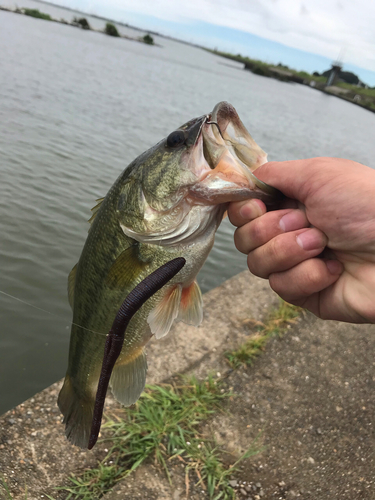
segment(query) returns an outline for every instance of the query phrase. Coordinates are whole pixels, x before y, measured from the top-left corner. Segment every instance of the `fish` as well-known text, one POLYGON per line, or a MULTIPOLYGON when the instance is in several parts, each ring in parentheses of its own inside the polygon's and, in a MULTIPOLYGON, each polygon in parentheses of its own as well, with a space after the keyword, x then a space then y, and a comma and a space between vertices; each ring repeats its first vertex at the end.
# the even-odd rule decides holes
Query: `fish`
POLYGON ((143 304, 129 322, 122 349, 111 374, 110 385, 114 397, 125 407, 135 403, 144 389, 147 371, 145 347, 153 335, 157 340, 167 335, 175 320, 198 326, 203 318, 202 296, 196 278, 213 245, 216 231, 224 216, 229 202, 258 197, 271 205, 279 199, 279 191, 257 179, 253 172, 267 160, 267 155, 255 142, 241 121, 234 107, 226 102, 219 102, 210 113, 190 120, 131 162, 116 180, 105 197, 99 200, 93 211, 88 235, 78 262, 68 276, 68 298, 73 311, 70 341, 68 367, 63 385, 58 397, 58 405, 64 417, 66 436, 71 443, 82 448, 88 448, 96 393, 103 359, 106 336, 123 301, 138 284, 154 271, 174 258, 183 257, 186 261, 184 267, 164 286, 143 304))

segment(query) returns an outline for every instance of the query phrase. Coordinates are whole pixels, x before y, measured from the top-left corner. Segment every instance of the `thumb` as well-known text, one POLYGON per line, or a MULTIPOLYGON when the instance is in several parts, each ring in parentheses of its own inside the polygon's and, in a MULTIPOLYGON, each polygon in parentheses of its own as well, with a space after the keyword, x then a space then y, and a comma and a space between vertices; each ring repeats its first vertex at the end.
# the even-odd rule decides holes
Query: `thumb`
POLYGON ((308 159, 304 160, 298 160, 278 162, 268 162, 257 168, 254 173, 258 179, 278 189, 287 197, 300 201, 304 203, 308 194, 310 182, 316 171, 317 165, 317 159, 308 159))

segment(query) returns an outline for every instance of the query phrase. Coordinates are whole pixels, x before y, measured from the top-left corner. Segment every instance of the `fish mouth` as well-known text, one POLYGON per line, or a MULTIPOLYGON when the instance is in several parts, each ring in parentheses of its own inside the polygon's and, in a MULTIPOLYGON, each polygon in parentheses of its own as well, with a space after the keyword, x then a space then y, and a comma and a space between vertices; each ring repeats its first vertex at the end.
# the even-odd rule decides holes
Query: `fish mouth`
POLYGON ((233 106, 226 102, 221 102, 216 105, 211 114, 199 118, 201 126, 195 143, 199 148, 204 159, 205 166, 200 168, 197 173, 199 180, 191 189, 191 193, 195 198, 199 198, 213 204, 256 198, 261 199, 269 204, 275 203, 282 195, 278 190, 258 179, 253 172, 267 161, 267 155, 257 144, 246 129, 233 106))

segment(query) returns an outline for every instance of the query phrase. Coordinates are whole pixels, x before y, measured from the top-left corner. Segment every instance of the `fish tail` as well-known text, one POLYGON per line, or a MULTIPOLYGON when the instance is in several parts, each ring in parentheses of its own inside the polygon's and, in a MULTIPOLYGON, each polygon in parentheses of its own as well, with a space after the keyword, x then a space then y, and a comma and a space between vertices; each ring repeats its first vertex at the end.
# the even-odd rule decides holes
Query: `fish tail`
POLYGON ((64 417, 63 423, 65 423, 65 433, 68 440, 73 444, 83 448, 87 448, 89 440, 92 422, 95 399, 93 394, 89 393, 77 393, 72 382, 71 377, 67 374, 65 378, 63 386, 58 397, 58 405, 64 417))

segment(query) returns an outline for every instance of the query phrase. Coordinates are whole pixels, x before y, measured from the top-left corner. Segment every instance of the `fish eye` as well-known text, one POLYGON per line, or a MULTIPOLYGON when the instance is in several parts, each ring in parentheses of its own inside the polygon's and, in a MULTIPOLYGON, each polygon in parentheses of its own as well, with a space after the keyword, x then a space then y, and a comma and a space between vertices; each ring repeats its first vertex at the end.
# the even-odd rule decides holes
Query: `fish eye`
POLYGON ((177 130, 173 132, 167 137, 166 145, 171 148, 175 148, 181 145, 185 142, 185 135, 183 131, 181 130, 177 130))

